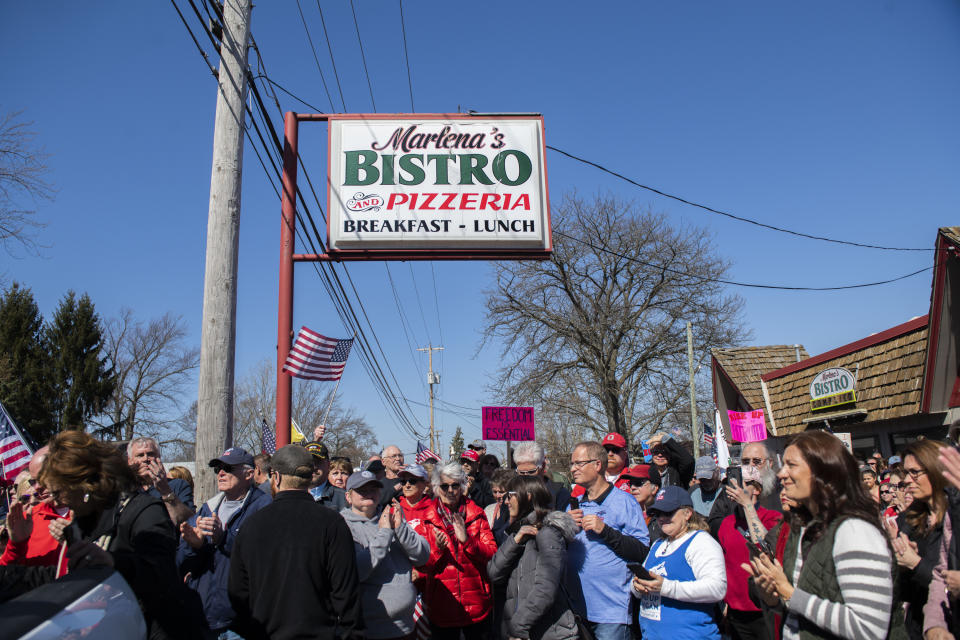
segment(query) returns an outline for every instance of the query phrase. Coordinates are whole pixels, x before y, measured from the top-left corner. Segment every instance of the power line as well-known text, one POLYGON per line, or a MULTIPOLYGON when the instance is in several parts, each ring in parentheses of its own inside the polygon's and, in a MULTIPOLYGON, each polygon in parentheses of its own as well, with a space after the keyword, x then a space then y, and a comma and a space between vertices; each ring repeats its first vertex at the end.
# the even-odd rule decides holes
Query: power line
MULTIPOLYGON (((399 404, 380 365, 372 351, 371 346, 335 269, 329 264, 325 270, 321 270, 316 263, 312 263, 345 326, 355 330, 358 335, 357 344, 362 366, 366 369, 371 380, 378 389, 381 401, 389 400, 389 407, 385 406, 406 425, 396 424, 415 437, 421 437, 399 404)), ((276 192, 280 193, 270 176, 275 174, 279 178, 280 172, 273 154, 282 159, 282 145, 273 128, 269 129, 274 142, 272 146, 271 163, 274 168, 273 172, 268 171, 265 162, 257 150, 256 144, 249 131, 249 127, 245 127, 245 133, 256 151, 262 167, 267 174, 268 180, 276 192)), ((297 210, 297 217, 301 224, 295 229, 300 242, 311 247, 314 253, 320 253, 310 236, 305 237, 301 230, 308 227, 297 210)), ((251 96, 259 108, 260 114, 265 123, 269 121, 264 104, 255 83, 251 78, 251 96)), ((377 344, 381 354, 386 357, 371 324, 355 286, 350 278, 351 288, 377 344)), ((298 187, 296 196, 299 200, 317 239, 323 244, 302 193, 298 187)), ((245 105, 261 143, 269 153, 270 149, 256 123, 256 118, 249 105, 245 105)), ((181 19, 201 53, 204 53, 190 27, 181 14, 181 19)), ((264 71, 262 57, 251 35, 251 41, 257 54, 260 68, 264 71)), ((213 43, 214 37, 205 23, 203 26, 213 43)), ((279 112, 284 114, 274 93, 273 98, 279 112)), ((199 20, 203 23, 202 18, 191 0, 199 20)), ((391 372, 392 381, 398 385, 395 375, 391 372)), ((313 195, 319 207, 319 201, 314 190, 313 195)), ((344 267, 344 271, 349 279, 349 273, 344 267)), ((407 409, 414 414, 412 409, 407 404, 407 409)), ((248 69, 248 78, 253 76, 248 69)), ((390 371, 389 361, 385 364, 390 371)), ((302 158, 298 158, 302 167, 302 158)), ((219 6, 214 8, 219 12, 219 6)))
POLYGON ((670 199, 723 216, 742 222, 779 232, 810 239, 844 245, 881 250, 896 251, 932 251, 932 249, 924 248, 909 248, 884 246, 837 239, 814 235, 775 226, 706 206, 643 184, 599 164, 547 144, 546 148, 585 164, 589 165, 638 187, 670 199))
POLYGON ((403 12, 403 0, 399 0, 400 19, 403 39, 403 44, 406 62, 408 84, 411 107, 411 113, 415 113, 412 85, 412 80, 409 55, 403 12))
POLYGON ((320 4, 320 0, 317 0, 317 4, 326 41, 339 93, 344 112, 348 111, 347 110, 342 89, 337 70, 329 37, 329 32, 325 26, 325 22, 320 4))
POLYGON ((359 45, 363 65, 366 77, 372 105, 373 111, 377 112, 370 75, 365 57, 364 49, 359 29, 357 17, 353 0, 350 0, 350 5, 352 13, 359 45))
POLYGON ((884 285, 911 277, 932 269, 932 266, 928 267, 900 276, 886 280, 868 283, 827 287, 816 287, 773 285, 740 282, 718 278, 706 277, 652 263, 605 248, 584 240, 579 239, 557 230, 553 230, 554 234, 590 247, 594 250, 606 253, 656 269, 706 282, 714 282, 734 286, 778 290, 805 291, 832 291, 862 288, 884 285))
POLYGON ((333 103, 332 98, 319 62, 312 39, 300 4, 300 0, 296 0, 296 2, 302 23, 310 45, 311 52, 315 60, 316 65, 320 74, 323 86, 329 100, 332 112, 336 112, 336 109, 333 103))

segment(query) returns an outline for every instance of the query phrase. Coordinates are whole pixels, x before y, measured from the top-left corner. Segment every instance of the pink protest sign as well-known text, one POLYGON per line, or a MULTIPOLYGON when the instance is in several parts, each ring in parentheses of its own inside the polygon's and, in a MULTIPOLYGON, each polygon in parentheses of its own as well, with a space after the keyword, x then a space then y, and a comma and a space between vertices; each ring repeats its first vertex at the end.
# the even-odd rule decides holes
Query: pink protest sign
POLYGON ((484 440, 515 441, 531 441, 535 439, 534 428, 534 407, 482 407, 482 431, 484 440))
POLYGON ((756 411, 744 412, 728 411, 729 420, 731 431, 732 439, 741 442, 752 442, 765 440, 767 436, 764 414, 764 410, 754 410, 756 411))

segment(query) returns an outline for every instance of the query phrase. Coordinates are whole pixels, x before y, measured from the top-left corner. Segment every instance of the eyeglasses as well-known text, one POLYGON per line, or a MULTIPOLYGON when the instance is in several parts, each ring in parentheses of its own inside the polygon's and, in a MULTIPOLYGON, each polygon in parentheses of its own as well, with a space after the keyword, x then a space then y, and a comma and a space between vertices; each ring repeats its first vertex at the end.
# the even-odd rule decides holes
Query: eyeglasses
POLYGON ((25 504, 30 501, 31 497, 32 499, 33 494, 31 494, 27 493, 20 496, 18 500, 20 501, 18 502, 25 504))
POLYGON ((745 457, 741 459, 741 464, 744 466, 758 466, 762 465, 765 460, 766 459, 757 457, 751 458, 745 457))
POLYGON ((423 481, 423 479, 415 477, 408 477, 400 479, 400 483, 405 486, 408 485, 414 486, 423 481))
POLYGON ((457 483, 453 483, 447 484, 448 483, 438 484, 438 488, 445 492, 457 490, 458 492, 461 488, 461 484, 457 483))
POLYGON ((534 467, 533 469, 522 470, 518 468, 515 470, 518 475, 525 476, 534 476, 538 475, 539 471, 540 471, 538 467, 534 467))
POLYGON ((509 497, 507 498, 513 497, 511 498, 516 498, 518 494, 516 491, 507 491, 506 494, 509 497))
POLYGON ((383 459, 403 459, 403 456, 404 457, 402 453, 398 454, 396 454, 385 456, 383 456, 383 459))
POLYGON ((922 475, 926 475, 928 473, 922 469, 906 469, 905 467, 904 471, 911 479, 916 480, 922 475))
POLYGON ((575 461, 571 461, 570 467, 573 469, 581 469, 584 465, 595 462, 599 462, 599 459, 587 459, 589 460, 575 461))

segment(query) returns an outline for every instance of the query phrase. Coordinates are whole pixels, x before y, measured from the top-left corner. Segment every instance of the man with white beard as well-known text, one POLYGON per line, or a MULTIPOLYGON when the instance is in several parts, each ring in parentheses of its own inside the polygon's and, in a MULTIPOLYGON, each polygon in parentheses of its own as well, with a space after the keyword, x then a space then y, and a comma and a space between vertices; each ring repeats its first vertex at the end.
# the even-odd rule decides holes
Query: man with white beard
MULTIPOLYGON (((779 482, 776 476, 777 471, 776 462, 766 444, 762 442, 754 442, 746 445, 742 449, 740 470, 742 478, 740 482, 741 485, 751 481, 759 482, 763 488, 757 504, 767 509, 783 513, 779 498, 779 482)), ((715 501, 708 517, 711 533, 717 539, 720 525, 727 516, 733 513, 736 503, 723 492, 715 501)))

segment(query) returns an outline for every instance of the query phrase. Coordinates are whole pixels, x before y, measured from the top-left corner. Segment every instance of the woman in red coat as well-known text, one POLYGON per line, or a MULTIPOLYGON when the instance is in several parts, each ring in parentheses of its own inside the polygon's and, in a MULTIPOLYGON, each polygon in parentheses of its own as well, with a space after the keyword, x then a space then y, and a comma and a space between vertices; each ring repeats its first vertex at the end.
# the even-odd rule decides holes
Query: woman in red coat
POLYGON ((486 638, 489 632, 489 619, 492 608, 492 598, 490 581, 486 571, 487 564, 496 552, 496 544, 483 509, 465 497, 467 478, 461 466, 455 462, 436 467, 433 476, 433 489, 437 496, 436 505, 442 528, 436 535, 437 552, 424 568, 427 578, 424 600, 434 640, 458 639, 462 631, 465 640, 477 640, 486 638))

